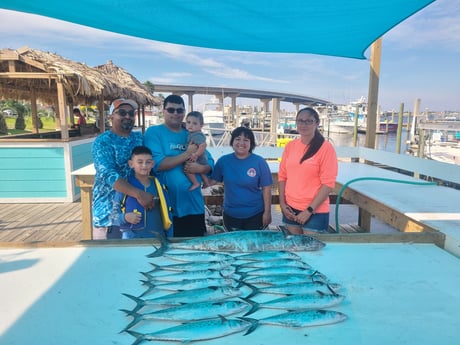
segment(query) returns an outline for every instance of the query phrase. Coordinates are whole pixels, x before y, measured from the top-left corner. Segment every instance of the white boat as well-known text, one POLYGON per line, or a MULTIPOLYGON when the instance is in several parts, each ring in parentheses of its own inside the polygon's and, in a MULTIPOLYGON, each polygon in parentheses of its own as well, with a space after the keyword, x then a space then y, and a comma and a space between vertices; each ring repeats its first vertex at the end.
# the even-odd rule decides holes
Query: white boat
POLYGON ((329 115, 324 119, 323 124, 323 128, 326 133, 351 134, 353 134, 355 125, 352 117, 347 113, 334 113, 329 115))
POLYGON ((222 135, 224 131, 225 127, 223 105, 216 99, 212 99, 210 103, 205 103, 203 110, 203 118, 204 122, 203 131, 206 134, 215 136, 216 135, 222 135))

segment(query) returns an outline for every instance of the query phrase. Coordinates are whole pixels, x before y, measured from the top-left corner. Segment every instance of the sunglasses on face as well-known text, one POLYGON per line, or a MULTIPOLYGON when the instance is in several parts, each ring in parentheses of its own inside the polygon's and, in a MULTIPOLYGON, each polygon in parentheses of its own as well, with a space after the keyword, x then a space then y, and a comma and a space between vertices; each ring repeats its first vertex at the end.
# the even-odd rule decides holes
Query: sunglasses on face
POLYGON ((135 117, 134 110, 127 111, 123 109, 120 109, 115 112, 119 115, 119 116, 124 117, 127 115, 130 117, 134 117, 134 115, 135 117))
POLYGON ((177 108, 170 107, 166 108, 166 111, 171 114, 174 114, 176 112, 178 114, 182 114, 186 111, 185 110, 184 108, 177 108))
POLYGON ((296 121, 297 125, 302 125, 300 124, 307 125, 311 125, 317 122, 315 121, 317 120, 311 119, 304 120, 298 119, 296 121))

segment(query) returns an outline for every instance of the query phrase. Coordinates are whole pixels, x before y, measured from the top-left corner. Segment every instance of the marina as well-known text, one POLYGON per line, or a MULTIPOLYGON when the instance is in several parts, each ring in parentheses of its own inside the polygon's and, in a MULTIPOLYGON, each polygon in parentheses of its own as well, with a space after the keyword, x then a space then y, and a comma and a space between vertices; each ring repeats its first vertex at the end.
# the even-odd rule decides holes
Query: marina
MULTIPOLYGON (((294 344, 382 344, 453 345, 458 343, 460 265, 460 211, 458 207, 460 176, 459 165, 427 159, 426 146, 437 147, 444 151, 460 138, 441 130, 435 133, 419 131, 417 120, 409 131, 387 117, 377 119, 376 129, 365 125, 351 133, 322 124, 323 133, 335 146, 339 160, 339 171, 331 201, 330 233, 299 237, 306 246, 296 248, 280 222, 278 186, 274 185, 272 199, 274 252, 261 251, 253 255, 295 255, 303 267, 246 256, 248 252, 263 249, 264 242, 248 232, 224 246, 217 234, 195 239, 173 238, 170 243, 150 239, 130 240, 93 240, 91 205, 94 176, 91 147, 97 134, 68 128, 75 122, 69 114, 78 104, 97 104, 99 131, 107 130, 105 105, 117 97, 133 98, 138 102, 137 131, 144 132, 149 125, 161 123, 160 109, 152 122, 146 118, 147 107, 161 105, 161 100, 152 93, 169 92, 187 96, 187 111, 198 110, 192 101, 197 89, 160 90, 161 85, 152 85, 147 91, 128 75, 106 73, 116 68, 94 68, 26 47, 15 50, 1 50, 1 88, 5 98, 30 100, 33 138, 0 139, 0 290, 0 331, 2 344, 101 344, 177 343, 277 345, 286 342, 294 344), (208 304, 182 318, 176 314, 160 321, 151 316, 173 306, 190 308, 195 300, 222 308, 224 301, 245 304, 245 310, 212 309, 204 319, 189 320, 205 313, 208 304), (280 291, 281 285, 266 277, 276 269, 280 278, 328 284, 327 289, 306 293, 280 291), (51 138, 40 132, 38 105, 43 99, 55 107, 56 131, 51 138), (157 287, 162 284, 191 284, 183 277, 197 273, 189 267, 205 267, 204 273, 232 283, 206 283, 201 287, 157 287), (175 261, 179 255, 194 256, 188 241, 209 242, 204 249, 209 259, 192 259, 186 269, 175 261), (295 324, 279 313, 298 310, 295 324), (213 249, 232 258, 212 261, 213 249), (342 318, 324 322, 325 315, 333 314, 342 318), (321 328, 310 319, 322 316, 321 328), (257 260, 270 267, 251 267, 257 260)), ((344 6, 299 2, 284 7, 280 16, 280 3, 260 2, 245 5, 216 2, 183 2, 174 8, 175 20, 186 24, 171 30, 171 16, 157 15, 171 10, 168 3, 118 5, 108 2, 85 17, 81 4, 45 2, 32 6, 12 5, 7 8, 54 17, 85 25, 95 25, 94 18, 114 18, 122 12, 124 20, 98 20, 98 28, 160 41, 198 47, 286 53, 310 53, 362 59, 370 46, 369 112, 365 99, 360 99, 363 122, 374 123, 377 103, 381 42, 381 36, 431 2, 422 0, 408 3, 370 5, 363 2, 346 2, 347 21, 343 21, 344 6), (309 25, 292 18, 309 18, 309 25), (209 23, 226 23, 209 29, 209 23), (158 30, 149 30, 153 19, 158 30), (369 25, 349 25, 368 21, 369 25)), ((209 149, 215 159, 231 151, 227 137, 235 126, 249 125, 258 135, 256 152, 267 159, 275 182, 283 146, 297 135, 292 115, 303 105, 326 109, 332 103, 325 99, 271 91, 202 87, 202 94, 216 97, 222 106, 216 119, 207 113, 209 149), (236 109, 236 99, 244 94, 264 104, 258 109, 236 109), (290 102, 295 112, 284 112, 280 102, 290 102), (229 97, 231 105, 225 109, 224 98, 229 97)), ((181 81, 188 61, 215 77, 232 74, 248 80, 257 77, 267 86, 273 80, 266 65, 251 75, 231 67, 230 60, 206 59, 180 48, 168 51, 171 61, 180 55, 184 72, 173 75, 181 81)), ((205 195, 206 205, 222 203, 222 195, 205 195)), ((315 65, 300 66, 296 79, 315 65)), ((358 110, 352 119, 355 125, 361 117, 358 110)), ((275 82, 291 81, 287 74, 275 82)), ((118 49, 126 55, 136 50, 118 49)), ((160 67, 159 59, 148 63, 160 67)), ((273 234, 261 230, 262 237, 273 234)), ((315 79, 308 73, 312 87, 315 79)))

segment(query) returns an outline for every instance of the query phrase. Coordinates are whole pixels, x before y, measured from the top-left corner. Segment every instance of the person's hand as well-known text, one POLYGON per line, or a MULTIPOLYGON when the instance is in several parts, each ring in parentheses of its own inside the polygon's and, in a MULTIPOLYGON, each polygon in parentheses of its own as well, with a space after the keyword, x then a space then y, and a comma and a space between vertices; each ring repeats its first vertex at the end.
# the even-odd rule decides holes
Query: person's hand
POLYGON ((283 205, 282 207, 281 205, 281 209, 285 217, 290 220, 295 221, 296 221, 296 216, 294 212, 291 207, 287 205, 283 205))
POLYGON ((184 168, 183 169, 185 173, 190 173, 194 174, 201 173, 201 168, 202 170, 203 165, 200 164, 195 162, 188 161, 184 164, 184 168))
POLYGON ((142 191, 139 193, 139 197, 138 195, 137 200, 142 207, 147 210, 153 209, 155 205, 155 197, 151 194, 144 191, 142 191))
POLYGON ((187 147, 186 151, 185 151, 188 156, 190 157, 195 153, 197 152, 198 148, 199 147, 195 144, 189 144, 187 147))
POLYGON ((272 221, 271 212, 264 212, 262 218, 263 227, 264 229, 268 227, 271 223, 272 221))
POLYGON ((130 223, 131 224, 138 224, 142 219, 142 213, 140 212, 136 212, 136 210, 133 212, 126 213, 124 217, 125 217, 126 222, 130 223))
POLYGON ((312 215, 309 211, 305 210, 295 216, 295 221, 300 224, 302 225, 306 223, 311 216, 312 215))
POLYGON ((190 162, 196 162, 196 161, 198 157, 196 153, 193 153, 188 160, 190 162))

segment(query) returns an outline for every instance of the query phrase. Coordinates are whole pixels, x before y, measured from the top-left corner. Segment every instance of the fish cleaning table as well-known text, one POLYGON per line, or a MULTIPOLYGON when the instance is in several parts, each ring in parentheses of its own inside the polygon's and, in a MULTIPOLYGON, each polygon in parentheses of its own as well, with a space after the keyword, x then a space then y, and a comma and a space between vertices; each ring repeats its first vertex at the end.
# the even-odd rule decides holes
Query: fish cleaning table
MULTIPOLYGON (((300 253, 303 260, 326 275, 331 281, 342 284, 345 301, 331 309, 345 313, 349 318, 344 322, 326 326, 291 329, 286 327, 262 325, 246 337, 241 333, 199 343, 204 344, 228 345, 244 343, 274 345, 283 343, 298 344, 375 344, 457 345, 458 339, 460 292, 460 260, 432 244, 330 243, 320 251, 300 253)), ((153 251, 152 246, 122 242, 117 244, 43 248, 0 248, 0 343, 7 345, 33 344, 37 345, 62 344, 84 345, 131 344, 136 340, 127 333, 118 333, 131 321, 118 309, 132 309, 135 304, 121 293, 127 293, 137 296, 146 290, 139 280, 145 278, 138 272, 152 270, 151 260, 145 256, 153 251)), ((158 258, 156 263, 166 263, 167 258, 158 258)), ((166 328, 171 323, 165 322, 161 327, 166 328)), ((152 344, 172 344, 164 342, 152 342, 152 344)))

